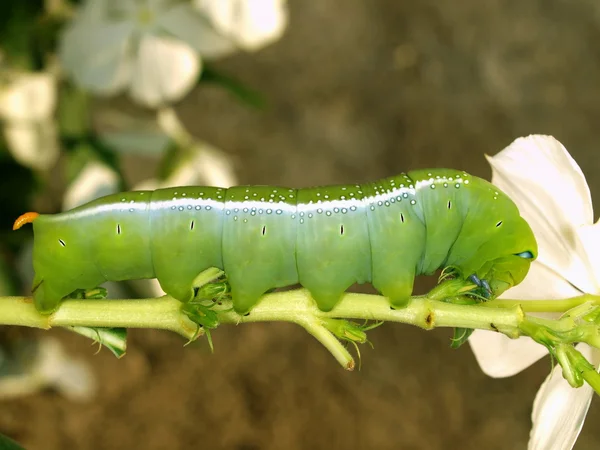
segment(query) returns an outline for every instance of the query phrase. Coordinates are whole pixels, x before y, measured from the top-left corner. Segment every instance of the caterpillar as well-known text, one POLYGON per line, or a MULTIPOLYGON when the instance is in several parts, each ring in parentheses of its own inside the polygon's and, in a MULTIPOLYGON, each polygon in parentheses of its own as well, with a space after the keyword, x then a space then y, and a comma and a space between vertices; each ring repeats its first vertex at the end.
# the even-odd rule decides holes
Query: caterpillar
POLYGON ((35 272, 33 295, 36 308, 43 314, 54 312, 64 297, 78 289, 91 289, 107 281, 157 278, 165 293, 185 303, 194 297, 194 280, 200 272, 212 267, 222 268, 229 280, 234 310, 241 314, 247 313, 267 290, 299 284, 308 289, 320 310, 331 311, 352 284, 369 282, 396 307, 402 307, 412 295, 415 275, 431 275, 441 268, 454 268, 460 277, 480 280, 493 297, 523 280, 537 254, 537 244, 531 229, 512 200, 489 182, 461 171, 446 169, 415 170, 371 183, 294 189, 274 186, 236 186, 229 189, 203 186, 170 188, 151 191, 134 191, 108 195, 66 212, 50 215, 27 213, 15 221, 14 230, 32 221, 34 233, 33 267, 35 272))

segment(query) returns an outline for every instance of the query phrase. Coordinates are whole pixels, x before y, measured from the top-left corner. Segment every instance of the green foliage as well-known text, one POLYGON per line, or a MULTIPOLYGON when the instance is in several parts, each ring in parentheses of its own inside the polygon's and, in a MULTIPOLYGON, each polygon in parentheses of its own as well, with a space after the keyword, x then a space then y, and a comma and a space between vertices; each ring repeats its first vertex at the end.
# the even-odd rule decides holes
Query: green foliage
POLYGON ((0 434, 0 450, 25 450, 25 449, 10 438, 2 434, 0 434))
POLYGON ((262 94, 248 87, 235 78, 217 70, 211 65, 204 62, 204 67, 199 80, 200 83, 211 83, 216 84, 223 88, 244 104, 253 108, 260 109, 264 109, 266 106, 266 101, 262 95, 262 94))
POLYGON ((2 44, 2 50, 6 53, 8 61, 11 65, 30 70, 39 70, 41 67, 34 57, 34 31, 35 24, 43 10, 43 0, 30 0, 26 1, 16 0, 3 0, 0 4, 0 41, 2 44))
POLYGON ((458 327, 453 329, 453 337, 451 341, 451 348, 456 349, 460 347, 469 340, 468 339, 474 330, 467 328, 458 327))
POLYGON ((98 328, 88 327, 75 326, 67 328, 76 333, 89 338, 100 345, 105 347, 113 353, 118 358, 125 356, 126 350, 127 330, 123 328, 98 328))

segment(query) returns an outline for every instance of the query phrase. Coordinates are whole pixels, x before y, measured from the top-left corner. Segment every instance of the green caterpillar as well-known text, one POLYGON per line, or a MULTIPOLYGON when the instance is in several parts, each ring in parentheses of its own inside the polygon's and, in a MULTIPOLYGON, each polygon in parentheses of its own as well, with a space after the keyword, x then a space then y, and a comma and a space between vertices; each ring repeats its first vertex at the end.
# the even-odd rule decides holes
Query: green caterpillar
POLYGON ((34 299, 37 310, 49 314, 57 308, 63 298, 78 289, 91 289, 107 281, 157 278, 166 293, 185 303, 194 297, 194 278, 208 267, 224 269, 230 284, 234 309, 241 314, 246 314, 266 291, 299 283, 308 289, 321 310, 330 311, 352 284, 369 282, 398 308, 404 305, 412 294, 415 275, 430 275, 440 268, 453 267, 461 277, 476 280, 494 297, 523 280, 537 254, 537 246, 533 233, 513 202, 489 182, 457 170, 432 169, 408 172, 372 183, 299 189, 261 186, 239 186, 226 189, 214 187, 184 187, 113 194, 63 213, 52 215, 25 214, 15 221, 14 229, 33 221, 34 235, 34 299))

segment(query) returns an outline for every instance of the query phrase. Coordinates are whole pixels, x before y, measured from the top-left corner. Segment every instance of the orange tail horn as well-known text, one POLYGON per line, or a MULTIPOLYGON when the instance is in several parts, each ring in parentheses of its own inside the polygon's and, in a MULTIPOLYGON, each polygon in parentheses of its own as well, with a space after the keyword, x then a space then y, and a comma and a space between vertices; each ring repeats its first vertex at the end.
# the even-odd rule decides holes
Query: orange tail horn
POLYGON ((28 212, 24 214, 23 214, 16 219, 13 225, 13 230, 16 230, 20 228, 24 225, 30 223, 32 223, 39 215, 39 213, 35 212, 28 212))

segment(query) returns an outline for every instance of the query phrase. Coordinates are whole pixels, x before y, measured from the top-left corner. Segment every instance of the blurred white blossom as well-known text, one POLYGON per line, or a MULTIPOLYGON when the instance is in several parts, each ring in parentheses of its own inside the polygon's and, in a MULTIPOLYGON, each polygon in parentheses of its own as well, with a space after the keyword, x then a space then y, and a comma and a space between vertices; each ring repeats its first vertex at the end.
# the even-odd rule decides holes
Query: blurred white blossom
POLYGON ((231 45, 230 49, 224 49, 224 52, 238 48, 249 51, 257 50, 279 39, 288 25, 288 19, 287 0, 193 0, 194 5, 204 14, 208 17, 213 25, 223 36, 227 37, 231 45))
POLYGON ((46 337, 21 349, 19 353, 22 361, 8 361, 0 355, 0 371, 5 372, 0 377, 0 399, 5 400, 33 394, 44 388, 53 388, 72 401, 89 401, 97 392, 97 381, 89 366, 86 362, 69 357, 59 340, 46 337))
MULTIPOLYGON (((502 297, 522 300, 545 299, 563 299, 586 293, 600 295, 600 222, 594 223, 590 190, 580 168, 560 142, 552 137, 535 135, 518 139, 497 155, 488 159, 492 167, 492 182, 512 198, 523 216, 531 226, 538 242, 539 256, 532 264, 529 274, 521 284, 507 291, 502 297)), ((556 366, 541 387, 536 398, 532 417, 533 423, 528 450, 567 450, 572 448, 579 434, 594 392, 587 384, 577 389, 572 388, 562 376, 562 367, 556 366)), ((477 330, 470 338, 470 344, 483 371, 493 377, 511 376, 525 369, 547 354, 547 350, 527 337, 512 340, 499 333, 477 330)), ((578 344, 577 348, 597 367, 600 362, 600 352, 584 344, 578 344)))
POLYGON ((85 166, 70 185, 65 193, 63 200, 63 210, 67 211, 76 207, 103 196, 118 192, 119 180, 116 172, 103 163, 92 161, 85 166))
POLYGON ((28 167, 40 170, 46 170, 54 164, 59 154, 59 148, 56 124, 54 120, 54 115, 56 104, 56 79, 52 74, 43 72, 39 73, 5 71, 0 86, 0 119, 5 140, 14 158, 20 163, 28 167))
POLYGON ((201 70, 201 57, 215 57, 230 53, 237 48, 254 49, 277 38, 285 26, 279 2, 267 1, 242 2, 230 0, 214 0, 196 5, 184 0, 84 0, 83 4, 73 20, 66 28, 61 36, 59 54, 64 69, 79 85, 95 93, 109 95, 127 90, 133 99, 148 107, 158 107, 180 99, 195 85, 201 70), (241 3, 252 3, 257 5, 240 7, 241 3), (223 6, 232 3, 232 7, 222 11, 223 6))
POLYGON ((237 181, 230 158, 222 151, 205 143, 195 142, 190 148, 186 150, 186 155, 181 161, 171 172, 168 177, 162 180, 154 179, 145 180, 134 187, 137 190, 152 190, 169 187, 202 185, 207 186, 229 187, 237 184, 237 181))

